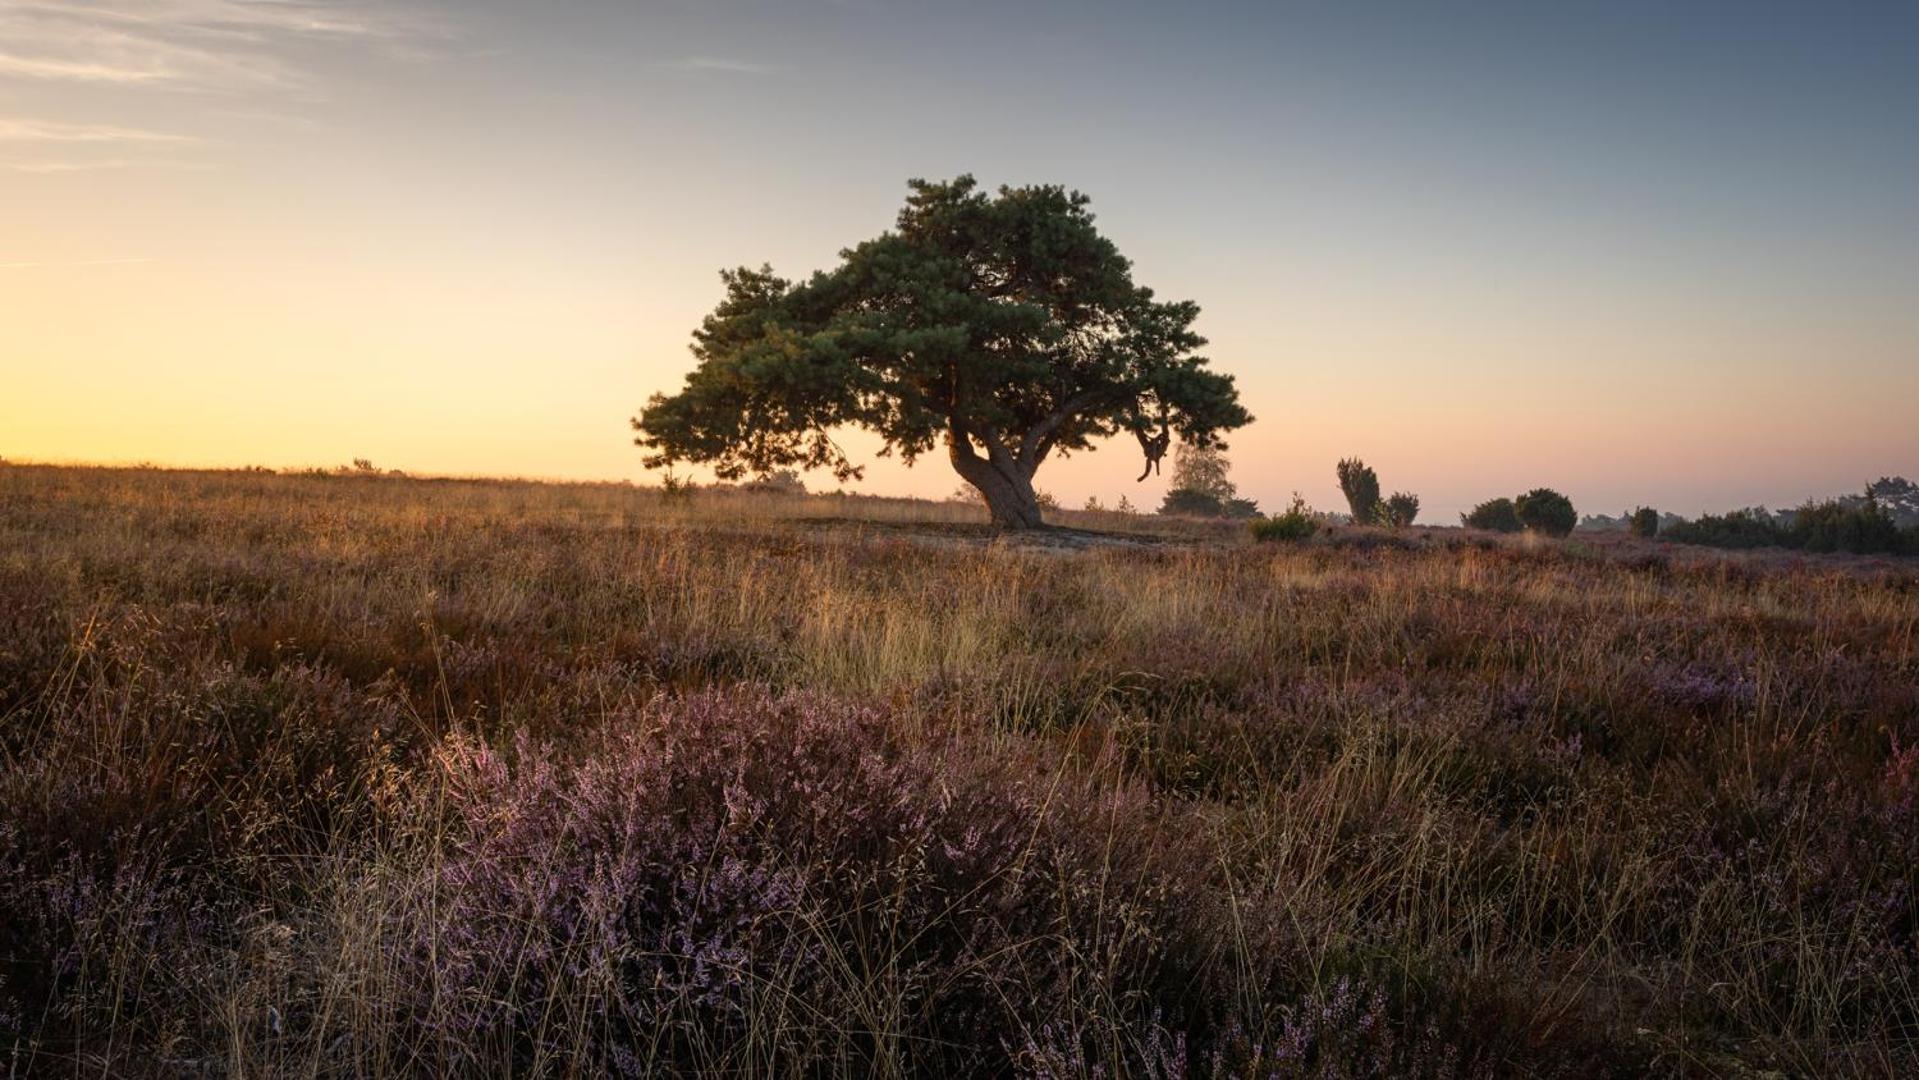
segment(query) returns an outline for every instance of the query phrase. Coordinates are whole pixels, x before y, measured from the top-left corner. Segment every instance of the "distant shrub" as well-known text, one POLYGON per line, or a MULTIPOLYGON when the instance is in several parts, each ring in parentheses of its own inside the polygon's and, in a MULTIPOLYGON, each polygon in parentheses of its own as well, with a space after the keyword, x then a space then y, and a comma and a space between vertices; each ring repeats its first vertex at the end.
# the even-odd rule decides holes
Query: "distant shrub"
POLYGON ((1550 488, 1538 488, 1516 498, 1513 503, 1514 515, 1524 529, 1561 538, 1571 533, 1579 519, 1571 500, 1550 488))
POLYGON ((1683 543, 1734 549, 1743 549, 1784 545, 1785 533, 1768 517, 1762 517, 1750 510, 1741 510, 1722 515, 1703 515, 1693 521, 1682 521, 1666 528, 1664 534, 1667 539, 1683 543))
POLYGON ((1919 484, 1902 477, 1883 477, 1867 486, 1867 493, 1903 529, 1919 528, 1919 484))
POLYGON ((1651 538, 1657 535, 1659 528, 1659 514, 1656 509, 1649 507, 1640 507, 1633 512, 1628 521, 1628 530, 1631 535, 1644 538, 1651 538))
POLYGON ((1403 528, 1411 525, 1417 516, 1420 504, 1417 496, 1409 493, 1397 492, 1382 503, 1379 510, 1381 523, 1396 528, 1403 528))
POLYGON ((661 485, 662 496, 668 500, 682 500, 688 498, 697 488, 697 484, 691 480, 678 477, 668 471, 662 476, 661 485))
POLYGON ((1206 491, 1192 488, 1174 488, 1167 493, 1158 512, 1163 515, 1244 519, 1248 519, 1257 515, 1256 501, 1232 496, 1222 497, 1206 491))
POLYGON ((1512 499, 1501 497, 1485 501, 1461 517, 1462 524, 1467 527, 1498 532, 1519 532, 1522 527, 1512 499))
POLYGON ((1859 554, 1919 554, 1919 527, 1901 528, 1896 517, 1878 497, 1886 481, 1868 487, 1864 495, 1812 501, 1789 513, 1775 514, 1760 506, 1718 515, 1702 515, 1697 520, 1663 523, 1660 535, 1676 542, 1732 549, 1778 547, 1818 553, 1841 552, 1859 554))
POLYGON ((1170 515, 1243 519, 1254 517, 1258 513, 1255 501, 1238 497, 1236 487, 1228 477, 1230 465, 1219 447, 1197 447, 1182 443, 1176 460, 1172 485, 1158 513, 1170 515))
POLYGON ((1295 492, 1291 506, 1287 511, 1272 517, 1252 520, 1250 527, 1253 538, 1261 542, 1297 542, 1311 538, 1318 530, 1318 523, 1311 510, 1299 494, 1295 492))
POLYGON ((1900 552, 1904 546, 1900 531, 1893 519, 1879 503, 1869 488, 1862 500, 1809 502, 1797 510, 1785 535, 1790 546, 1813 552, 1845 552, 1867 554, 1900 552))
POLYGON ((1223 507, 1219 497, 1204 491, 1188 488, 1174 488, 1166 493, 1158 512, 1163 515, 1213 517, 1222 516, 1223 507))
POLYGON ((754 493, 796 496, 807 494, 807 489, 803 479, 796 469, 778 469, 755 478, 742 485, 742 489, 754 493))
POLYGON ((1354 522, 1363 523, 1376 521, 1380 502, 1380 489, 1377 473, 1357 457, 1340 460, 1335 468, 1340 488, 1347 500, 1354 522))

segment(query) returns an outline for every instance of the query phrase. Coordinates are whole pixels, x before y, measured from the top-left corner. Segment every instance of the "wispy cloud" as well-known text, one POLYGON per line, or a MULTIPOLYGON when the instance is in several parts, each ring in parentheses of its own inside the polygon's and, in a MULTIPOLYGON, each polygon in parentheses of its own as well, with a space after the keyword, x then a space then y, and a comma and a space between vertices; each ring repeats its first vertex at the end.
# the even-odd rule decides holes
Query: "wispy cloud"
POLYGON ((0 76, 9 75, 29 78, 118 83, 137 83, 154 81, 164 77, 161 71, 137 69, 95 61, 0 53, 0 76))
POLYGON ((157 261, 146 257, 116 257, 106 258, 56 262, 36 261, 0 261, 0 269, 47 269, 70 268, 94 268, 146 264, 157 261))
POLYGON ((19 0, 0 0, 0 78, 30 79, 155 86, 204 92, 252 92, 264 89, 299 89, 311 87, 311 75, 290 55, 305 45, 330 42, 413 51, 413 40, 434 31, 423 21, 400 13, 394 7, 353 0, 19 0))
POLYGON ((60 160, 19 162, 9 163, 4 166, 8 171, 31 174, 58 174, 89 171, 111 170, 125 168, 132 164, 126 159, 109 159, 96 161, 66 161, 60 160))
POLYGON ((107 144, 186 145, 202 141, 191 136, 109 125, 64 123, 55 121, 0 118, 0 142, 56 143, 67 144, 107 144))
POLYGON ((776 69, 770 66, 754 62, 728 58, 705 56, 689 56, 676 61, 670 66, 685 71, 700 71, 755 75, 768 74, 776 69))
MULTIPOLYGON (((451 37, 446 30, 390 0, 0 0, 0 92, 10 83, 83 83, 103 93, 121 87, 129 106, 139 102, 143 116, 152 114, 155 90, 177 92, 196 101, 188 127, 219 110, 207 103, 221 98, 265 115, 324 97, 323 74, 330 51, 375 52, 393 58, 420 58, 423 46, 451 37)), ((177 150, 207 140, 127 125, 73 123, 37 118, 0 119, 0 145, 87 144, 119 151, 112 159, 89 160, 86 153, 45 154, 0 161, 0 170, 18 173, 60 173, 152 163, 178 164, 177 150)), ((87 101, 115 100, 90 94, 87 101)))

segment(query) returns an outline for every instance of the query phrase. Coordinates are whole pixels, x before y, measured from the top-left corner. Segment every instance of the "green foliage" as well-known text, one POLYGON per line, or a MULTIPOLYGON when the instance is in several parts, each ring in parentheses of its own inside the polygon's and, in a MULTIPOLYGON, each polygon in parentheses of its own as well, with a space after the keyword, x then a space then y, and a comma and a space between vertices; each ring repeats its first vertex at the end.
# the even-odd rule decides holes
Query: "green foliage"
POLYGON ((1340 488, 1347 500, 1354 523, 1363 524, 1377 520, 1380 503, 1380 487, 1376 473, 1361 460, 1356 457, 1342 460, 1337 464, 1336 471, 1340 488))
POLYGON ((1168 490, 1157 513, 1172 516, 1215 517, 1225 516, 1224 504, 1216 495, 1203 491, 1184 488, 1175 488, 1168 490))
POLYGON ((1268 518, 1257 518, 1250 523, 1251 534, 1257 542, 1297 542, 1309 539, 1318 531, 1318 521, 1302 497, 1296 491, 1291 506, 1284 513, 1268 518))
POLYGON ((755 478, 742 486, 746 490, 763 494, 796 495, 805 495, 808 490, 798 470, 790 469, 778 469, 755 478))
POLYGON ((1395 528, 1403 528, 1411 525, 1417 516, 1420 506, 1418 496, 1408 493, 1396 492, 1379 506, 1379 518, 1382 524, 1395 528))
POLYGON ((1057 186, 1003 187, 990 196, 963 175, 951 182, 915 181, 895 229, 843 251, 839 266, 798 282, 780 278, 768 267, 723 272, 726 295, 693 335, 696 366, 677 395, 655 394, 633 424, 650 468, 686 461, 709 463, 722 479, 785 466, 826 467, 843 481, 861 474, 830 434, 842 425, 867 428, 882 437, 882 452, 911 461, 943 442, 962 477, 983 490, 1030 503, 1030 478, 1047 456, 1088 449, 1100 438, 1128 431, 1148 445, 1173 435, 1202 449, 1249 420, 1229 376, 1208 370, 1192 301, 1163 302, 1132 280, 1130 262, 1095 228, 1087 197, 1057 186))
POLYGON ((1872 490, 1868 489, 1862 501, 1854 502, 1832 500, 1806 503, 1795 514, 1787 536, 1793 546, 1812 552, 1898 553, 1905 548, 1900 531, 1893 519, 1880 504, 1872 490))
POLYGON ((1501 497, 1483 502, 1461 517, 1462 524, 1466 527, 1507 533, 1520 531, 1523 527, 1516 513, 1513 499, 1501 497))
POLYGON ((1659 530, 1659 512, 1653 507, 1640 507, 1631 514, 1628 524, 1630 534, 1637 537, 1650 538, 1656 536, 1659 530))
POLYGON ((1237 497, 1236 485, 1227 477, 1231 466, 1219 446, 1199 446, 1182 443, 1176 456, 1173 484, 1163 501, 1160 514, 1243 519, 1257 516, 1257 507, 1254 501, 1237 497))
POLYGON ((1761 509, 1742 510, 1722 515, 1708 515, 1668 526, 1662 535, 1677 542, 1733 549, 1780 547, 1818 553, 1841 552, 1860 554, 1919 554, 1919 529, 1901 529, 1870 487, 1863 498, 1810 501, 1789 515, 1772 516, 1761 509))
POLYGON ((1221 449, 1216 446, 1198 446, 1182 443, 1176 456, 1172 488, 1208 494, 1223 503, 1237 494, 1236 486, 1228 477, 1230 466, 1221 449))
POLYGON ((1867 486, 1866 493, 1902 528, 1919 527, 1919 484, 1901 477, 1883 477, 1867 486))
POLYGON ((1574 506, 1567 497, 1549 488, 1538 488, 1516 498, 1513 503, 1514 516, 1525 530, 1557 537, 1569 535, 1578 521, 1574 506))
POLYGON ((1693 521, 1683 521, 1668 527, 1664 532, 1665 538, 1676 542, 1734 549, 1780 546, 1785 544, 1785 532, 1767 516, 1762 516, 1750 510, 1740 510, 1722 515, 1703 515, 1693 521))
POLYGON ((1177 488, 1167 493, 1158 512, 1165 516, 1213 517, 1240 520, 1259 516, 1256 500, 1233 497, 1222 499, 1206 492, 1177 488))

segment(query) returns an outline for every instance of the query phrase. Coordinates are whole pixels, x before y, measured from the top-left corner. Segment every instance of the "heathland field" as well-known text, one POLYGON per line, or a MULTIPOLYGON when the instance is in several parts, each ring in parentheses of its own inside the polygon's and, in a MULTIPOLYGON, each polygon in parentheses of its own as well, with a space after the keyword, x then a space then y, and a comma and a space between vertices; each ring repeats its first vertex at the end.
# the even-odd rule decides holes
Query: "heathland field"
POLYGON ((1062 515, 1087 531, 995 540, 977 508, 940 504, 518 483, 0 466, 0 1067, 10 1075, 465 1075, 1596 1076, 1919 1076, 1919 563, 1730 555, 1622 539, 1537 541, 1448 529, 1332 530, 1300 544, 1257 544, 1238 529, 1125 516, 1062 515))

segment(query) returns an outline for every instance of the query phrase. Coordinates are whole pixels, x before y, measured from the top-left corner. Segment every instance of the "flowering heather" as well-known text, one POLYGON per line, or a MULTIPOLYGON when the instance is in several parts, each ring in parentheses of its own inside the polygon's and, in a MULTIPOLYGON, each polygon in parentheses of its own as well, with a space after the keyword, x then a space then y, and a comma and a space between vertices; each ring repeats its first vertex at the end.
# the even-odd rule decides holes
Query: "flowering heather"
POLYGON ((994 542, 957 511, 849 500, 580 486, 0 466, 0 1045, 11 1075, 917 1075, 1070 1077, 1899 1076, 1919 1074, 1919 574, 1898 559, 1709 552, 1623 536, 1562 541, 1435 530, 1334 529, 1288 546, 1188 524, 1114 544, 994 542))

